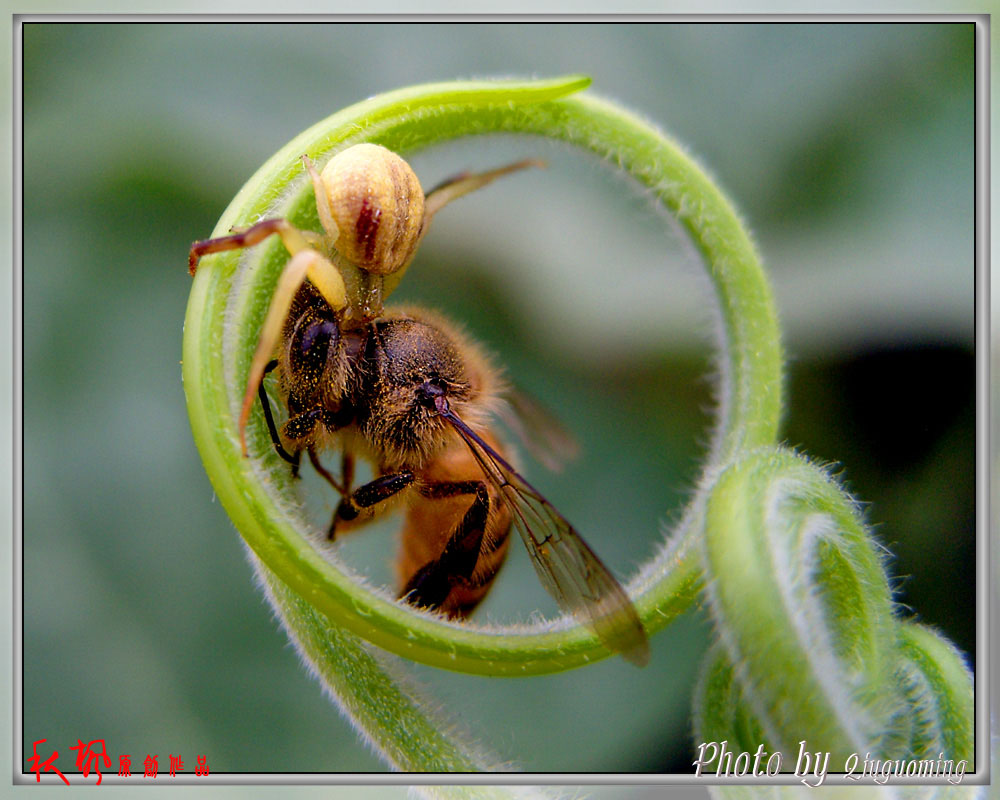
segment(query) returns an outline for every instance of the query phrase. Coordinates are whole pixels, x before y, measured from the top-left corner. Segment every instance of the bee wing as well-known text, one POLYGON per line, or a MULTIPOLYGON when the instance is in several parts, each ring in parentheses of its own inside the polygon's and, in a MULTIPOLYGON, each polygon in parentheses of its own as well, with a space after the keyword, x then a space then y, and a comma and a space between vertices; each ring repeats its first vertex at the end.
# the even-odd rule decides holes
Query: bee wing
POLYGON ((573 436, 551 412, 530 395, 520 389, 509 389, 504 396, 505 402, 498 408, 498 415, 503 422, 518 438, 534 459, 552 471, 559 471, 564 464, 577 456, 579 451, 578 443, 573 436))
POLYGON ((438 408, 439 414, 446 419, 463 439, 509 509, 512 520, 527 548, 533 565, 543 585, 565 613, 571 614, 594 631, 604 644, 638 666, 644 666, 649 660, 648 642, 638 614, 622 587, 569 522, 501 456, 449 409, 438 408))

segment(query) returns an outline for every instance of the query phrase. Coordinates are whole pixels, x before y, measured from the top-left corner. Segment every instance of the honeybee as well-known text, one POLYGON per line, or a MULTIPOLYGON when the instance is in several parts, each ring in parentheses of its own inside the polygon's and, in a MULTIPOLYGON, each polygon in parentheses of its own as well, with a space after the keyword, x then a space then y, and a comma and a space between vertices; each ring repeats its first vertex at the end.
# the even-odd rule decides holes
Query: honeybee
POLYGON ((648 643, 639 617, 624 590, 571 524, 513 466, 491 426, 508 389, 479 347, 441 316, 420 308, 384 309, 382 301, 407 268, 434 214, 449 202, 508 173, 539 164, 528 160, 483 173, 458 175, 425 195, 412 169, 401 157, 380 146, 362 143, 340 152, 319 173, 305 156, 302 161, 312 181, 323 234, 299 230, 283 219, 265 220, 240 233, 193 243, 188 261, 192 275, 204 254, 250 246, 278 234, 291 254, 274 291, 251 364, 238 426, 245 456, 245 428, 255 396, 259 397, 274 450, 298 472, 302 452, 341 497, 327 533, 330 539, 363 524, 400 502, 406 509, 396 569, 400 598, 410 604, 464 619, 487 594, 507 553, 511 527, 519 532, 542 583, 561 608, 591 628, 606 645, 640 666, 648 661, 648 643), (288 419, 278 428, 263 383, 265 374, 276 371, 278 391, 288 419), (319 454, 334 447, 341 450, 340 476, 334 476, 320 461, 319 454), (360 486, 353 486, 356 457, 371 463, 375 478, 360 486))

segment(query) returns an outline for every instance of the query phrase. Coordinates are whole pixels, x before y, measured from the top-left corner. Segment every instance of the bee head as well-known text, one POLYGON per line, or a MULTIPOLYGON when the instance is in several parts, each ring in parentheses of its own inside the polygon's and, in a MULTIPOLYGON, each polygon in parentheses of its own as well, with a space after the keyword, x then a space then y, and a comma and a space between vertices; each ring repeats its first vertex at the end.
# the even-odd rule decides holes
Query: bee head
POLYGON ((473 391, 460 350, 452 339, 439 329, 420 321, 407 318, 392 318, 376 325, 375 345, 369 364, 368 403, 359 403, 359 423, 372 441, 378 442, 387 453, 419 455, 422 459, 439 448, 445 440, 447 425, 437 416, 436 403, 451 400, 461 402, 472 399, 473 391))

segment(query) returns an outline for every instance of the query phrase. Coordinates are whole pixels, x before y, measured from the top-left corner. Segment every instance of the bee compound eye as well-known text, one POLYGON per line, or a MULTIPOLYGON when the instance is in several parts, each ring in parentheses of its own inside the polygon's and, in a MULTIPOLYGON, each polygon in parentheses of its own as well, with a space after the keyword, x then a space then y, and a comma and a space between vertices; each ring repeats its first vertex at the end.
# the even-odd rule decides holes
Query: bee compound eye
POLYGON ((328 320, 318 320, 311 323, 304 328, 299 344, 301 353, 307 355, 318 349, 326 350, 339 339, 339 329, 335 322, 328 320))

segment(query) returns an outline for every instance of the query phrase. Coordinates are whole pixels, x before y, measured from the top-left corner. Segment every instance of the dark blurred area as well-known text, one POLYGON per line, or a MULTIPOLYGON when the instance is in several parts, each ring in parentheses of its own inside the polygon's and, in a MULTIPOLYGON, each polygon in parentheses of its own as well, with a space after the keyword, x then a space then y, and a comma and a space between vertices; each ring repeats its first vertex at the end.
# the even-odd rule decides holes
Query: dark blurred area
POLYGON ((896 346, 884 345, 841 359, 794 367, 791 373, 789 417, 785 428, 788 440, 819 459, 831 462, 856 498, 862 501, 877 538, 891 553, 889 567, 902 611, 946 632, 974 667, 976 618, 967 612, 976 606, 975 492, 976 485, 975 370, 973 350, 955 345, 910 343, 896 346), (934 503, 918 502, 921 497, 933 497, 934 503))
MULTIPOLYGON (((212 493, 189 433, 179 363, 190 242, 206 236, 241 185, 279 147, 315 121, 371 94, 418 82, 476 76, 590 74, 595 92, 617 99, 683 141, 731 196, 754 233, 775 289, 789 359, 784 440, 834 468, 865 508, 888 561, 902 609, 939 628, 972 659, 975 632, 975 405, 973 255, 973 26, 966 24, 228 25, 95 23, 24 26, 24 742, 45 738, 63 754, 79 738, 107 738, 110 753, 182 752, 190 767, 205 752, 214 772, 365 772, 385 769, 305 673, 256 588, 238 536, 212 493)), ((550 167, 510 178, 441 212, 397 298, 439 308, 484 342, 514 381, 552 409, 581 442, 582 456, 557 475, 524 458, 527 476, 574 521, 617 575, 627 578, 652 554, 684 507, 710 436, 713 402, 712 314, 700 268, 647 198, 587 158, 533 139, 506 138, 456 143, 412 159, 425 186, 456 172, 540 155, 550 167)), ((448 716, 462 720, 498 757, 533 772, 690 772, 691 696, 712 630, 699 610, 654 636, 652 666, 639 672, 617 658, 572 673, 522 681, 482 679, 418 668, 413 671, 448 716)), ((518 549, 476 619, 507 621, 555 611, 518 549)), ((345 544, 345 558, 378 579, 389 574, 392 528, 345 544)), ((318 515, 330 514, 332 498, 318 497, 318 515)))

